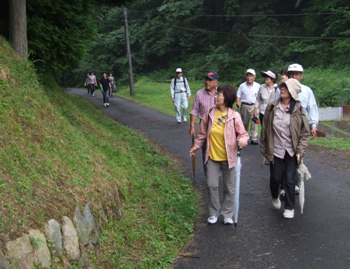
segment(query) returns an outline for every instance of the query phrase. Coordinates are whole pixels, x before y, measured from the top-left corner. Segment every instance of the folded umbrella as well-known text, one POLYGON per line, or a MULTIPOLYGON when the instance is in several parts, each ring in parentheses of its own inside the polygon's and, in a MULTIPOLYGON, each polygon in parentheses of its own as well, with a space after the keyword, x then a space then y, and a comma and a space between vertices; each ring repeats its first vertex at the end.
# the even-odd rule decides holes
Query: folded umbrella
POLYGON ((238 218, 239 208, 240 190, 240 176, 242 164, 241 163, 240 153, 240 149, 238 149, 236 166, 235 167, 236 178, 235 183, 234 202, 234 226, 237 227, 238 218))
POLYGON ((304 163, 303 164, 303 160, 302 160, 297 170, 298 175, 299 179, 299 190, 300 188, 299 195, 299 201, 301 212, 302 215, 305 201, 305 189, 304 182, 305 180, 309 180, 311 177, 311 175, 308 169, 304 163))

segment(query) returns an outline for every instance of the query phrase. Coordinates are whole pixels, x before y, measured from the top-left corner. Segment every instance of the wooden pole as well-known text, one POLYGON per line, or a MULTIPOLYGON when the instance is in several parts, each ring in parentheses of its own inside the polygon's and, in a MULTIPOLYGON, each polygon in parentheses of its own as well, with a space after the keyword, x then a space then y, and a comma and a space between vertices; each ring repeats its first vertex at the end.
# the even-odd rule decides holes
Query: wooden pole
POLYGON ((128 26, 127 15, 127 10, 128 9, 124 8, 125 30, 125 36, 127 52, 128 61, 129 69, 129 79, 130 91, 130 95, 133 96, 134 94, 134 89, 133 74, 132 65, 131 54, 129 38, 128 26))

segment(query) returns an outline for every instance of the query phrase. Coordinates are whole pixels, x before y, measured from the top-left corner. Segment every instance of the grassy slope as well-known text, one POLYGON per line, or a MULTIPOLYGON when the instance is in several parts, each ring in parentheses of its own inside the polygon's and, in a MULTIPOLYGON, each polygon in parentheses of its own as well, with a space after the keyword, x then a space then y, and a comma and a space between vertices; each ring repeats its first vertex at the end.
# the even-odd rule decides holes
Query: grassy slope
POLYGON ((102 264, 105 260, 115 268, 166 268, 176 255, 179 248, 192 237, 194 219, 197 211, 196 207, 197 195, 193 190, 190 182, 174 169, 169 159, 133 131, 107 118, 85 101, 77 97, 67 95, 48 79, 44 77, 46 88, 42 87, 30 63, 16 58, 6 42, 0 38, 0 129, 0 141, 1 145, 0 160, 0 251, 6 241, 15 238, 30 228, 40 228, 43 223, 51 218, 59 219, 63 215, 71 216, 75 206, 90 202, 95 206, 101 203, 109 204, 107 192, 111 186, 118 185, 122 201, 123 219, 108 224, 102 230, 101 238, 102 242, 96 264, 102 264))
MULTIPOLYGON (((152 107, 160 111, 169 115, 173 115, 175 121, 175 112, 173 108, 172 103, 170 100, 170 81, 156 82, 146 77, 141 77, 135 84, 135 93, 133 97, 130 97, 129 88, 125 87, 120 87, 118 90, 118 95, 149 107, 152 107)), ((346 78, 348 82, 345 82, 335 78, 345 76, 345 72, 344 70, 328 72, 327 74, 332 74, 331 77, 323 75, 325 71, 315 69, 310 71, 309 77, 305 76, 305 84, 313 86, 314 85, 327 85, 327 89, 331 86, 330 82, 334 80, 334 85, 342 84, 350 85, 350 80, 346 78), (310 76, 316 77, 315 79, 311 80, 310 76)), ((318 138, 310 140, 310 144, 314 145, 345 150, 350 150, 350 137, 337 138, 331 137, 327 137, 325 138, 318 138)), ((189 103, 189 112, 191 108, 194 96, 197 90, 203 87, 203 82, 197 81, 189 81, 192 93, 192 98, 189 103)), ((350 93, 350 88, 346 92, 350 93)), ((322 92, 322 89, 318 90, 322 92)))

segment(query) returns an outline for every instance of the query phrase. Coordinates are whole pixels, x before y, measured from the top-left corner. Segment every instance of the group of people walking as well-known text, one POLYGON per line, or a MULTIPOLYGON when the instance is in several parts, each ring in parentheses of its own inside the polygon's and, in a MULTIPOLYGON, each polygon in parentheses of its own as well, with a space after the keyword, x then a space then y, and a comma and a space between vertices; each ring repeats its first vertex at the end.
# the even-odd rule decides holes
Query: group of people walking
POLYGON ((116 86, 114 78, 112 73, 109 73, 108 77, 106 73, 102 73, 102 75, 101 79, 97 82, 96 77, 93 72, 91 72, 87 74, 84 85, 87 89, 88 94, 90 94, 95 97, 95 89, 99 87, 102 93, 103 97, 103 106, 105 107, 109 107, 110 103, 109 102, 109 97, 113 96, 113 92, 117 91, 116 90, 116 86))
MULTIPOLYGON (((270 188, 273 209, 281 209, 281 191, 285 193, 283 217, 287 219, 294 217, 295 199, 295 188, 297 184, 297 168, 305 153, 310 136, 316 137, 318 118, 318 110, 314 94, 310 88, 300 83, 304 70, 300 64, 290 64, 287 69, 280 72, 281 78, 277 85, 278 74, 271 70, 260 72, 265 81, 261 85, 255 82, 256 74, 255 69, 247 69, 245 75, 245 82, 241 83, 236 91, 233 86, 228 85, 218 86, 219 80, 219 74, 215 72, 210 72, 205 75, 205 84, 203 89, 199 90, 196 94, 190 114, 190 123, 189 134, 197 137, 189 152, 192 157, 198 149, 202 150, 204 170, 207 181, 209 193, 209 214, 208 223, 213 224, 217 222, 219 216, 223 215, 225 224, 233 224, 233 201, 236 163, 238 150, 249 145, 260 145, 260 150, 265 164, 270 165, 270 188), (219 187, 220 176, 223 181, 223 202, 220 204, 219 187), (197 135, 195 131, 195 123, 198 116, 200 126, 197 135), (258 123, 261 123, 260 139, 258 139, 258 123), (235 102, 237 111, 233 108, 235 102)), ((180 113, 175 103, 177 89, 176 85, 172 80, 171 85, 171 91, 176 109, 176 120, 186 121, 186 116, 180 113)), ((183 85, 181 93, 183 97, 190 96, 189 86, 185 89, 183 85)), ((187 80, 183 79, 183 84, 188 84, 187 80)), ((187 110, 187 106, 183 110, 183 114, 187 110)), ((180 107, 187 102, 180 103, 180 107)))

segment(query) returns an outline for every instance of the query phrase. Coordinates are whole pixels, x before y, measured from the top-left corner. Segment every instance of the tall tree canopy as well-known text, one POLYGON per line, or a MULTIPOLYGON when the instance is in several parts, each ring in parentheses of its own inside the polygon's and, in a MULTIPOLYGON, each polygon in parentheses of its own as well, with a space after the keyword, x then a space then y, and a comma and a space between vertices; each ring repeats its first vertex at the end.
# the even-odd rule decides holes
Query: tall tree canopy
MULTIPOLYGON (((349 52, 350 40, 350 10, 346 0, 323 1, 319 0, 308 0, 288 1, 282 5, 278 0, 261 1, 251 0, 194 0, 190 1, 180 0, 146 0, 133 2, 127 5, 131 46, 133 57, 133 65, 136 73, 144 73, 155 72, 160 69, 172 69, 176 66, 183 66, 188 73, 199 74, 209 69, 215 69, 224 74, 224 79, 237 77, 237 70, 243 70, 248 67, 261 68, 282 68, 288 63, 296 61, 308 66, 349 65, 348 59, 342 56, 344 52, 349 52), (328 57, 331 51, 333 57, 328 57)), ((122 75, 127 74, 126 69, 125 44, 123 24, 123 10, 117 7, 105 9, 101 14, 99 26, 99 38, 86 59, 81 64, 80 72, 85 69, 112 70, 122 75)))

